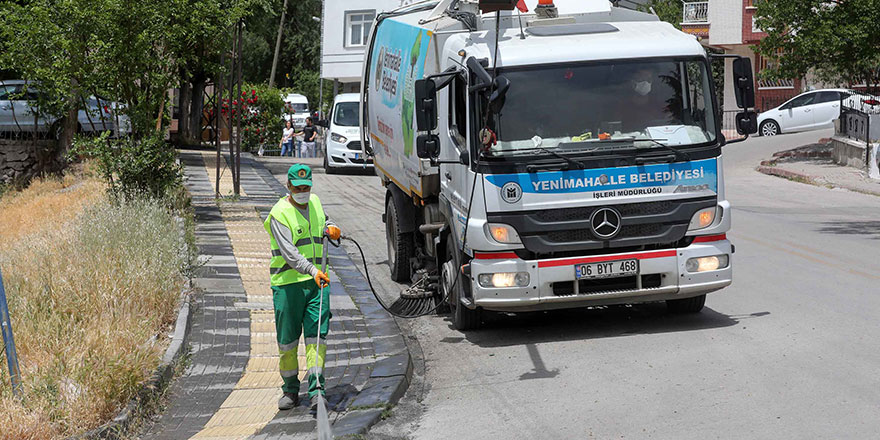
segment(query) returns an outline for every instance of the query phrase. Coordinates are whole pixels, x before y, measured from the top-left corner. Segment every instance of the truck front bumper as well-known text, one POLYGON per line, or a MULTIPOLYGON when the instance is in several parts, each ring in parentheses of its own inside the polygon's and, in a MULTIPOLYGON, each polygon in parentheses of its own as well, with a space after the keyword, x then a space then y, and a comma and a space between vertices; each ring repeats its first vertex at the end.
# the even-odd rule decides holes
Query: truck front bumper
POLYGON ((724 234, 698 238, 689 246, 684 248, 541 260, 521 260, 513 253, 477 253, 470 265, 472 281, 473 304, 487 310, 516 312, 617 304, 625 304, 689 298, 724 288, 732 283, 732 246, 724 234), (639 272, 637 276, 627 278, 625 282, 615 278, 588 282, 575 280, 575 265, 603 261, 627 260, 639 259, 639 272), (482 287, 478 282, 480 274, 505 273, 526 271, 529 275, 529 285, 521 287, 482 287), (684 266, 690 258, 727 255, 729 262, 726 267, 710 271, 695 273, 688 272, 684 266))

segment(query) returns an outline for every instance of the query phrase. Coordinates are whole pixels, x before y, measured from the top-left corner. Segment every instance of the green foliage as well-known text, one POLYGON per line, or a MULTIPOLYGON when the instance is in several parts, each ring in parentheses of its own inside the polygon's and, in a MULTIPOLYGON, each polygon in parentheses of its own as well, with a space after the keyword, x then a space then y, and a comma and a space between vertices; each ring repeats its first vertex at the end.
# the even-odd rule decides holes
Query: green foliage
POLYGON ((124 111, 131 119, 135 136, 149 136, 149 132, 155 130, 157 119, 168 112, 166 91, 178 83, 181 72, 187 76, 195 72, 219 72, 219 54, 230 46, 232 24, 247 16, 254 7, 269 0, 243 0, 229 4, 210 0, 157 0, 145 2, 133 2, 125 0, 25 0, 0 4, 0 70, 17 72, 21 77, 40 83, 40 89, 47 95, 46 102, 38 102, 41 111, 61 116, 69 112, 92 93, 125 103, 124 111))
POLYGON ((668 22, 680 30, 682 20, 684 0, 651 0, 638 8, 645 12, 650 12, 652 9, 662 21, 668 22))
MULTIPOLYGON (((275 80, 275 84, 284 90, 305 95, 308 99, 312 109, 317 109, 319 100, 319 88, 321 24, 311 17, 322 17, 322 2, 318 0, 288 0, 288 7, 283 32, 275 80)), ((282 0, 275 0, 272 8, 261 14, 253 14, 246 19, 246 29, 243 40, 244 67, 243 74, 248 82, 268 82, 281 13, 282 0)), ((324 101, 332 101, 332 84, 325 86, 324 101)))
POLYGON ((758 52, 772 61, 763 74, 769 79, 796 78, 805 76, 808 72, 813 71, 826 82, 875 85, 880 84, 880 26, 880 0, 845 0, 835 1, 811 0, 763 0, 757 3, 756 25, 768 34, 757 47, 758 52))
POLYGON ((144 197, 153 198, 163 198, 173 193, 174 189, 181 184, 181 170, 176 161, 176 151, 167 145, 161 135, 155 134, 136 140, 132 138, 109 139, 106 132, 99 137, 93 138, 77 137, 71 151, 71 155, 91 157, 97 161, 99 174, 108 182, 110 193, 118 199, 127 200, 144 197))
POLYGON ((239 102, 242 107, 242 129, 243 137, 242 148, 246 151, 256 151, 260 145, 270 145, 281 139, 283 125, 284 102, 281 96, 281 91, 275 88, 271 88, 264 84, 246 84, 243 88, 241 99, 243 103, 239 102))

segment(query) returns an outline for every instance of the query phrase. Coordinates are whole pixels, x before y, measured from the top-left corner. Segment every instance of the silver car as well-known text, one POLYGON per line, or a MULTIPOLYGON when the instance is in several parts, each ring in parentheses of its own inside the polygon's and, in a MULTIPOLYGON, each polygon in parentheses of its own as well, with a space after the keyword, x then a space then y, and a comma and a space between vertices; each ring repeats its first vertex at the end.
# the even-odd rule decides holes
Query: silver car
MULTIPOLYGON (((47 115, 40 115, 35 118, 34 103, 38 98, 40 93, 38 85, 21 80, 0 81, 0 133, 29 133, 35 130, 41 134, 48 134, 55 137, 60 133, 60 118, 47 115)), ((118 103, 90 95, 78 112, 77 132, 84 133, 99 133, 107 131, 114 136, 131 133, 131 123, 128 117, 120 113, 122 106, 118 103)))

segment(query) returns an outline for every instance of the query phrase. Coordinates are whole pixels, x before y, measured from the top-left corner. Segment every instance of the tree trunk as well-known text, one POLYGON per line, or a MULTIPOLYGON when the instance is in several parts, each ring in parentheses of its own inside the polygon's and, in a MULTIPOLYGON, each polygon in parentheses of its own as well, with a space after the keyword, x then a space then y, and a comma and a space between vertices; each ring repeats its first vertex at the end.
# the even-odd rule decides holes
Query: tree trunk
POLYGON ((190 109, 192 98, 192 90, 189 77, 182 72, 181 77, 179 103, 178 126, 177 132, 178 144, 182 146, 191 144, 189 138, 191 118, 190 117, 190 109))
POLYGON ((187 133, 187 139, 191 144, 196 145, 201 143, 201 138, 202 118, 204 110, 204 92, 206 84, 206 76, 202 73, 194 76, 192 84, 191 95, 191 109, 189 130, 187 133))

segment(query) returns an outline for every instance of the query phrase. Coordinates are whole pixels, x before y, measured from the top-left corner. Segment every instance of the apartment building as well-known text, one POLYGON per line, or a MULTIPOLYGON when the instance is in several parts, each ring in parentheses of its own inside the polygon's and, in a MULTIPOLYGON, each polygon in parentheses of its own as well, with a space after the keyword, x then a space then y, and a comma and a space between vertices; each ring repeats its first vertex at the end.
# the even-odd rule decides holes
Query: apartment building
MULTIPOLYGON (((755 0, 711 0, 705 1, 685 2, 683 6, 683 19, 681 26, 683 31, 700 37, 703 44, 718 49, 722 49, 726 53, 748 56, 752 61, 756 75, 756 104, 759 110, 773 108, 811 86, 802 78, 771 81, 758 79, 762 70, 772 66, 772 62, 753 51, 752 47, 760 42, 767 34, 755 25, 755 0)), ((732 60, 726 60, 725 65, 724 110, 731 111, 736 109, 732 80, 732 60)))

